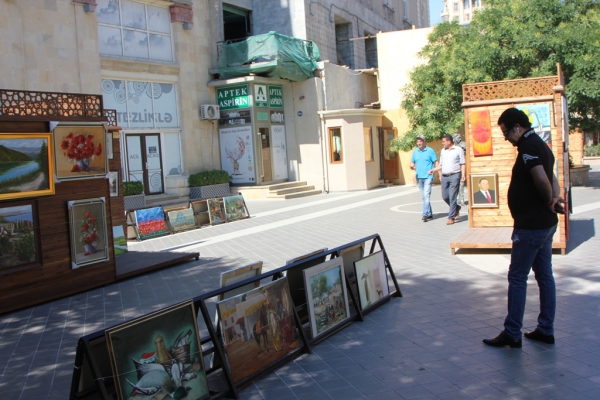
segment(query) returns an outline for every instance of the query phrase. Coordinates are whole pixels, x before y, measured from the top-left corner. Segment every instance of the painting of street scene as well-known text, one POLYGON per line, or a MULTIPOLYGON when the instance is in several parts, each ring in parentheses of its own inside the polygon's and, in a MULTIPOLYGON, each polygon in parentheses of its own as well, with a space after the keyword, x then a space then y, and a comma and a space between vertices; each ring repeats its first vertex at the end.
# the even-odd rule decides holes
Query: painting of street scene
POLYGON ((165 400, 178 399, 201 400, 209 397, 208 385, 203 361, 194 311, 193 303, 189 301, 106 330, 106 335, 111 363, 117 389, 118 400, 165 400))
POLYGON ((343 261, 341 257, 338 257, 308 269, 304 270, 305 284, 309 309, 309 317, 313 338, 334 327, 349 317, 348 301, 345 283, 345 278, 343 274, 343 261))
POLYGON ((234 196, 224 197, 224 201, 226 216, 228 221, 232 221, 245 218, 248 218, 248 216, 245 205, 244 200, 242 195, 238 195, 234 196))
POLYGON ((243 294, 218 302, 217 307, 220 316, 222 337, 228 362, 234 382, 239 382, 278 360, 299 347, 300 342, 294 319, 293 305, 290 296, 286 278, 282 278, 243 294))
POLYGON ((354 263, 359 295, 359 301, 362 311, 382 300, 389 295, 389 288, 387 280, 387 275, 385 267, 385 262, 383 252, 379 251, 359 260, 354 263))
POLYGON ((8 207, 4 207, 0 208, 0 269, 3 269, 28 264, 36 260, 36 244, 34 227, 33 206, 31 204, 8 207))
POLYGON ((53 194, 54 188, 51 177, 51 168, 52 156, 49 149, 50 134, 12 135, 0 134, 0 200, 12 198, 25 197, 53 194))

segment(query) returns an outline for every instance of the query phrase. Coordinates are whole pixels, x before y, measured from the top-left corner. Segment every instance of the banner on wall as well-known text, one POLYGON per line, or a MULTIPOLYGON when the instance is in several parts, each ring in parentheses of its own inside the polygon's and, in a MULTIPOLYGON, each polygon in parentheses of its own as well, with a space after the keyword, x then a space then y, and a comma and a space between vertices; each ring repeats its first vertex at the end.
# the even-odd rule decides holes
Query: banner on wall
POLYGON ((249 126, 237 127, 219 129, 221 162, 221 168, 229 173, 232 178, 231 183, 253 183, 256 181, 255 176, 255 172, 252 139, 252 128, 249 126))

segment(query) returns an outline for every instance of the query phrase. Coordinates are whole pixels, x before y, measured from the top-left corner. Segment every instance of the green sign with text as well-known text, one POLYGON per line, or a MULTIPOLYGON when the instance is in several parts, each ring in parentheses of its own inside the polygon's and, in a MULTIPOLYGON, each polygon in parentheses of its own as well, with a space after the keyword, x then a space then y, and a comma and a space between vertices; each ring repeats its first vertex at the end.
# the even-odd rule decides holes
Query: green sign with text
POLYGON ((248 85, 238 85, 234 86, 231 86, 219 88, 216 88, 217 100, 220 110, 224 110, 248 108, 250 107, 250 98, 249 89, 248 85))
POLYGON ((269 95, 269 106, 272 108, 283 108, 283 95, 282 86, 269 85, 268 87, 269 95))

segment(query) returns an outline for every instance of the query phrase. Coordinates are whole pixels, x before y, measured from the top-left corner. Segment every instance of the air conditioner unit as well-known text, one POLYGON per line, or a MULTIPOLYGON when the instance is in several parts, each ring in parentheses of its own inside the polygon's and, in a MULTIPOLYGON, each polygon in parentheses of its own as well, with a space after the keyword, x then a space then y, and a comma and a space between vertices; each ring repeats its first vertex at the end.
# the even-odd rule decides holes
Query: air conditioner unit
POLYGON ((204 120, 212 120, 219 119, 220 117, 219 106, 217 105, 201 105, 201 119, 204 120))

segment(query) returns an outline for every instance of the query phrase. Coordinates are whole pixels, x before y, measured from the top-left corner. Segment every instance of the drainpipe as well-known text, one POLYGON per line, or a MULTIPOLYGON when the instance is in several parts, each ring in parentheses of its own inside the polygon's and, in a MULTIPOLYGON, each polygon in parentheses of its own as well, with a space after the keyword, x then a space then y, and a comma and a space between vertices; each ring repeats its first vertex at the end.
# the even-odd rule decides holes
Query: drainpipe
MULTIPOLYGON (((320 143, 322 155, 322 163, 323 185, 323 191, 328 194, 329 192, 329 182, 327 158, 326 142, 324 137, 325 135, 325 121, 323 115, 319 113, 321 125, 321 132, 319 136, 320 143)), ((326 85, 325 80, 325 68, 324 66, 321 72, 321 76, 323 92, 323 103, 324 107, 322 111, 326 111, 327 109, 326 85)))

